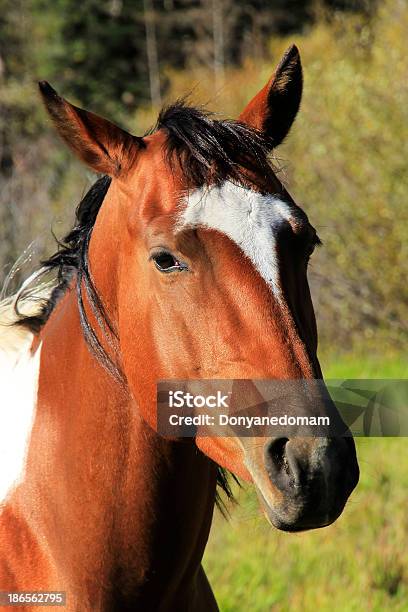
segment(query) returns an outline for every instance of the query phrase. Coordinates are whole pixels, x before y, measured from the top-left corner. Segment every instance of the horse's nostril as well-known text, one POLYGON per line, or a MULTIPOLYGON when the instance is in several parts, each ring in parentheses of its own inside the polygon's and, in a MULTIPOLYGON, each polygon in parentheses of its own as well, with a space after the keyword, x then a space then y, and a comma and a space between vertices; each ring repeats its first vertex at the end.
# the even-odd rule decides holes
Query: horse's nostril
POLYGON ((285 451, 286 445, 290 439, 282 437, 276 439, 271 442, 267 450, 270 458, 279 470, 284 469, 288 472, 288 465, 285 451))
POLYGON ((358 467, 353 439, 336 438, 307 438, 295 437, 290 439, 281 437, 267 440, 264 447, 264 459, 266 471, 275 490, 269 509, 272 522, 281 529, 297 530, 327 525, 339 516, 348 497, 358 481, 358 467))
POLYGON ((272 482, 281 490, 285 490, 293 484, 293 476, 291 467, 288 459, 287 450, 288 438, 283 437, 271 440, 265 447, 265 465, 272 482))
POLYGON ((266 445, 264 450, 265 466, 273 484, 281 491, 285 493, 298 494, 302 488, 306 485, 310 468, 310 456, 303 444, 296 440, 281 437, 270 440, 266 445))

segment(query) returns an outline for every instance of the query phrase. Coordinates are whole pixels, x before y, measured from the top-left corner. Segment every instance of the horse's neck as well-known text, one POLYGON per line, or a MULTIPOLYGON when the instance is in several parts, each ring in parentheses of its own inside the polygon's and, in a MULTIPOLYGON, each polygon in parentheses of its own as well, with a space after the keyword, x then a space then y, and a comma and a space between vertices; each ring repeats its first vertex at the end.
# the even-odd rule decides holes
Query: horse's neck
POLYGON ((191 443, 171 442, 158 437, 138 415, 137 407, 127 391, 123 389, 95 362, 82 338, 73 291, 57 309, 44 329, 36 416, 28 453, 26 479, 16 497, 19 508, 30 520, 33 531, 46 541, 54 564, 68 584, 81 583, 96 595, 114 583, 119 592, 138 591, 140 597, 157 597, 157 583, 163 585, 171 573, 184 580, 198 569, 208 535, 213 510, 215 490, 215 467, 191 443))

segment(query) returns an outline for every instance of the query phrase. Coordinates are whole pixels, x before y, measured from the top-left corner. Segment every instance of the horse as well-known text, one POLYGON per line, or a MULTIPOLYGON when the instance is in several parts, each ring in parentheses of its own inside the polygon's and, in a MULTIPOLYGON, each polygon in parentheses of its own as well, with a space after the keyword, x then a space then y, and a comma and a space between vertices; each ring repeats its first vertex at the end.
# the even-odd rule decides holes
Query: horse
MULTIPOLYGON (((2 591, 65 591, 68 611, 211 611, 219 609, 201 563, 211 525, 219 485, 230 495, 227 473, 254 484, 267 520, 278 529, 295 532, 330 525, 341 513, 360 475, 352 436, 260 436, 254 440, 235 436, 162 437, 157 432, 156 391, 158 380, 232 379, 321 380, 322 374, 317 355, 317 328, 307 277, 307 264, 319 240, 315 229, 284 187, 271 160, 271 152, 285 139, 298 112, 302 91, 302 69, 299 51, 292 45, 265 86, 249 103, 236 120, 223 120, 182 100, 161 110, 155 128, 142 137, 136 137, 102 117, 69 103, 46 82, 38 84, 45 106, 59 135, 79 158, 100 176, 79 204, 73 229, 25 287, 2 307, 13 321, 2 331, 3 344, 9 346, 15 390, 1 410, 19 415, 18 400, 28 409, 25 453, 3 497, 0 515, 0 583, 2 591), (56 281, 46 298, 39 288, 43 273, 56 273, 56 281)), ((300 385, 298 403, 306 413, 323 414, 336 409, 323 395, 312 402, 300 385)))

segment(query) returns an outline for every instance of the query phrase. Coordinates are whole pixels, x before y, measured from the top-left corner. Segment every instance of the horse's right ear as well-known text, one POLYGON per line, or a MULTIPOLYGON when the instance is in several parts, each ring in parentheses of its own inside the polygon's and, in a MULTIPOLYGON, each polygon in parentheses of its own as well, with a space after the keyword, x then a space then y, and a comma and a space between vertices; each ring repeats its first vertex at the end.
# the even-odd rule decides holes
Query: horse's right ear
POLYGON ((145 146, 142 138, 135 137, 109 121, 95 114, 76 107, 61 97, 57 93, 45 80, 38 84, 46 107, 60 135, 79 158, 97 172, 113 176, 123 175, 133 164, 140 149, 145 146))

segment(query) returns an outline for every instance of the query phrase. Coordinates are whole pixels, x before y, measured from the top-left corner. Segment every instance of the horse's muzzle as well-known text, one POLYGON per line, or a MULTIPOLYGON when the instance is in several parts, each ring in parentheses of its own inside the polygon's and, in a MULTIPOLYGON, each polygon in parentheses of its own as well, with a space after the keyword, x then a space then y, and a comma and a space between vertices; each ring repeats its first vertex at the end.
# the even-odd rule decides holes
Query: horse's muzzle
POLYGON ((267 495, 257 486, 268 519, 277 528, 287 531, 299 531, 327 526, 338 518, 342 511, 348 498, 359 480, 359 471, 354 441, 351 437, 321 438, 273 438, 268 440, 264 447, 264 461, 267 474, 273 489, 272 495, 267 495))

